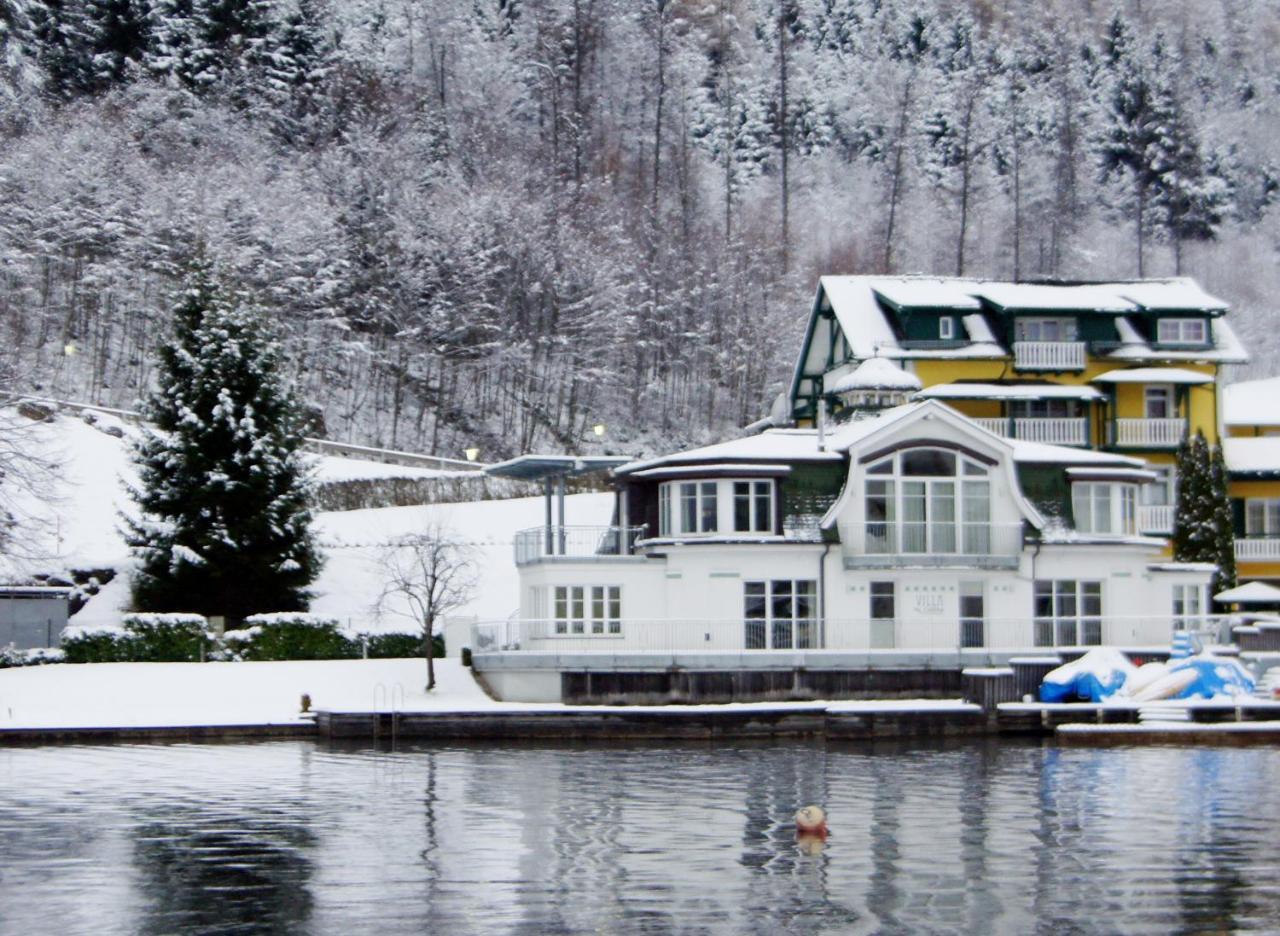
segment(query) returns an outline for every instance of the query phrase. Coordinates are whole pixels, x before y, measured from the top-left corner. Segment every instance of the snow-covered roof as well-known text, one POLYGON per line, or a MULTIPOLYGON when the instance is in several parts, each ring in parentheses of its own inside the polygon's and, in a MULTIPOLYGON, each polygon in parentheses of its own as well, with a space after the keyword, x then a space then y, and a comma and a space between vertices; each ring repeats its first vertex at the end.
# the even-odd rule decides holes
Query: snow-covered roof
POLYGON ((923 359, 978 359, 1008 357, 1008 350, 1001 345, 978 310, 983 299, 1003 311, 1092 311, 1115 315, 1122 345, 1107 356, 1117 360, 1208 361, 1237 364, 1248 359, 1244 348, 1223 317, 1211 321, 1212 348, 1154 351, 1126 317, 1146 310, 1222 312, 1226 305, 1206 293, 1188 278, 1095 284, 1067 285, 1013 283, 960 278, 920 277, 822 276, 820 286, 856 359, 880 357, 923 359), (970 341, 947 347, 901 347, 885 307, 894 308, 931 308, 954 311, 961 315, 970 341))
POLYGON ((931 386, 920 391, 916 396, 920 399, 969 399, 1022 400, 1065 399, 1093 400, 1105 398, 1105 394, 1095 388, 1082 385, 1018 384, 966 383, 959 382, 931 386))
POLYGON ((1260 437, 1226 438, 1222 440, 1224 456, 1229 473, 1240 474, 1263 473, 1280 473, 1280 436, 1264 436, 1260 437))
POLYGON ((974 294, 972 281, 958 279, 926 278, 902 278, 896 279, 877 280, 873 285, 874 291, 893 306, 899 308, 935 308, 978 311, 981 306, 974 294))
POLYGON ((1226 303, 1207 293, 1192 278, 1180 277, 1161 281, 1157 280, 1124 284, 1119 290, 1124 297, 1148 310, 1198 312, 1209 314, 1225 312, 1229 307, 1226 303))
POLYGON ((1106 372, 1093 378, 1093 382, 1110 383, 1159 383, 1193 385, 1214 383, 1213 376, 1182 368, 1164 367, 1148 367, 1144 368, 1119 369, 1106 372))
POLYGON ((1119 314, 1138 311, 1138 307, 1132 302, 1120 295, 1116 285, 1064 285, 1013 283, 991 283, 982 285, 980 291, 981 297, 1003 310, 1046 310, 1077 311, 1084 310, 1119 314))
POLYGON ((1233 383, 1225 387, 1223 393, 1223 423, 1229 426, 1280 426, 1280 376, 1263 379, 1233 383))
POLYGON ((1280 602, 1280 588, 1261 582, 1252 582, 1215 594, 1214 599, 1218 601, 1241 604, 1254 603, 1275 603, 1280 602))
MULTIPOLYGON (((709 472, 722 473, 731 471, 737 473, 773 476, 788 474, 792 467, 787 464, 754 463, 748 464, 730 462, 717 464, 697 464, 697 470, 701 472, 709 472)), ((644 478, 663 478, 685 474, 691 470, 690 466, 671 465, 630 472, 633 477, 644 478)))
POLYGON ((1020 463, 1035 463, 1072 465, 1129 466, 1141 468, 1145 463, 1142 459, 1086 449, 1068 447, 1017 439, 1005 440, 1013 447, 1015 460, 1020 463))
POLYGON ((1155 472, 1147 469, 1134 467, 1110 467, 1074 466, 1066 469, 1067 476, 1071 479, 1109 479, 1138 482, 1155 480, 1157 476, 1155 472))
MULTIPOLYGON (((837 461, 843 456, 829 447, 819 450, 819 432, 815 429, 770 429, 759 434, 645 460, 631 462, 615 469, 617 475, 633 475, 649 469, 678 464, 752 462, 837 461)), ((828 441, 833 437, 833 432, 826 435, 828 441)))
POLYGON ((851 373, 840 379, 832 388, 832 393, 842 393, 861 390, 919 390, 922 386, 921 380, 916 376, 907 372, 886 358, 873 357, 864 361, 851 373))

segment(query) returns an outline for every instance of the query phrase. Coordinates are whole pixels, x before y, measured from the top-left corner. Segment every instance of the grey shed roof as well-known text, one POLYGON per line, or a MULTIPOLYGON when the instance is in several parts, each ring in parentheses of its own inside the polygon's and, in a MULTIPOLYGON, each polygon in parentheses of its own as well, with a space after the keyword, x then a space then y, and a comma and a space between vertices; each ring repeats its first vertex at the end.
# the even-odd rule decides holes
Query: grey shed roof
POLYGON ((492 476, 532 481, 566 477, 574 477, 609 470, 635 460, 628 456, 523 455, 512 459, 490 465, 484 469, 484 473, 492 476))

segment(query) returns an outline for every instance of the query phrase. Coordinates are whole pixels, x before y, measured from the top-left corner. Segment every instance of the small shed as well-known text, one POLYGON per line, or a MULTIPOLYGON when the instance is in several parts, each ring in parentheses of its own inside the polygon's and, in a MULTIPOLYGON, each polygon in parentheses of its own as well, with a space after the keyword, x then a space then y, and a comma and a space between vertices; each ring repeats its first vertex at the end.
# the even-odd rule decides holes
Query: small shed
POLYGON ((14 586, 0 585, 0 647, 11 646, 21 650, 45 647, 57 647, 69 616, 69 600, 72 589, 65 587, 43 586, 14 586))

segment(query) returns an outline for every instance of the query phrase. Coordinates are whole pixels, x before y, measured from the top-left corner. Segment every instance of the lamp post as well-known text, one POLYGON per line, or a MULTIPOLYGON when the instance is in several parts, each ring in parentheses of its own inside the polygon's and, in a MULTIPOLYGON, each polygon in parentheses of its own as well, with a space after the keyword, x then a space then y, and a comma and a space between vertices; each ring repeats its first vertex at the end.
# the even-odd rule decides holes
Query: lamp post
POLYGON ((603 438, 607 427, 602 423, 597 423, 591 428, 597 438, 603 438))
POLYGON ((467 461, 474 462, 477 460, 480 451, 478 447, 472 446, 465 449, 464 451, 467 461))

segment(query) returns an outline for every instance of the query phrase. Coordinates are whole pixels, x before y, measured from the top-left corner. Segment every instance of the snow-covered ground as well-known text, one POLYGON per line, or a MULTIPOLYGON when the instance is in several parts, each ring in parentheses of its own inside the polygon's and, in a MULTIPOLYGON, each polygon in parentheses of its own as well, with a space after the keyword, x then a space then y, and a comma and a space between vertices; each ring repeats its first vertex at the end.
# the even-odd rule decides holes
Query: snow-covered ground
MULTIPOLYGON (((108 414, 97 414, 92 424, 74 415, 62 414, 45 423, 23 422, 24 443, 58 469, 44 490, 21 496, 17 504, 23 549, 0 557, 0 581, 21 581, 38 572, 62 574, 71 569, 115 568, 119 574, 70 621, 76 625, 116 624, 129 599, 128 573, 133 563, 121 532, 121 513, 131 510, 126 485, 136 482, 128 446, 137 429, 108 414)), ((315 528, 326 557, 324 569, 312 588, 316 595, 312 611, 365 631, 405 629, 405 621, 390 614, 379 620, 373 611, 383 584, 377 558, 387 541, 436 525, 447 528, 459 539, 472 546, 480 578, 472 601, 454 613, 483 619, 506 618, 518 605, 518 586, 511 545, 516 531, 543 523, 544 503, 540 497, 509 500, 318 513, 315 528)), ((452 473, 345 457, 313 456, 317 480, 452 477, 452 473)), ((566 524, 604 525, 609 522, 613 498, 605 493, 566 497, 566 524)))
POLYGON ((491 700, 457 659, 436 660, 437 687, 429 694, 424 691, 426 672, 423 660, 365 660, 227 663, 64 664, 0 670, 0 729, 153 727, 300 724, 306 721, 299 708, 302 694, 311 696, 313 710, 429 712, 568 712, 645 711, 669 713, 755 709, 799 711, 865 712, 886 711, 977 711, 977 707, 958 700, 900 700, 872 702, 786 702, 651 706, 568 706, 557 703, 510 703, 491 700))

